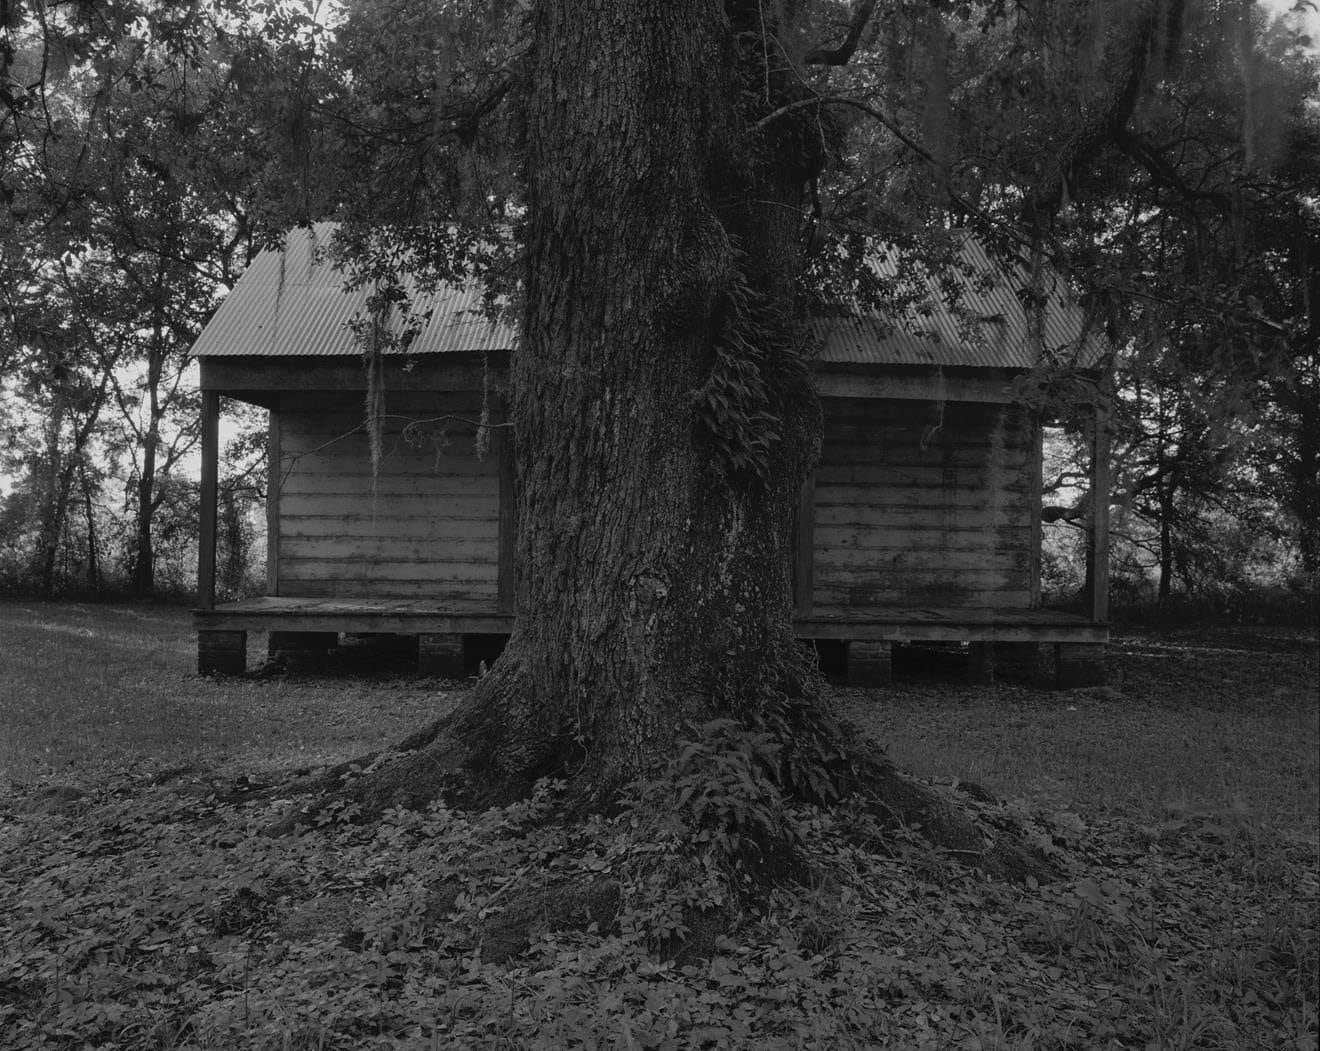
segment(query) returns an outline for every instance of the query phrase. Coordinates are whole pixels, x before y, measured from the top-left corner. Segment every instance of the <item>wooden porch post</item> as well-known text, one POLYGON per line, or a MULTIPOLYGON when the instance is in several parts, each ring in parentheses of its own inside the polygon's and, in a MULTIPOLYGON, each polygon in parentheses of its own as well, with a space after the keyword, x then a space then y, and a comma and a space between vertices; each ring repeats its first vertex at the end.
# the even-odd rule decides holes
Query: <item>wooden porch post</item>
POLYGON ((1043 534, 1043 443, 1044 425, 1040 419, 1032 419, 1028 424, 1030 458, 1029 462, 1031 511, 1030 528, 1029 599, 1030 608, 1039 609, 1042 602, 1042 585, 1041 581, 1043 534))
POLYGON ((279 578, 279 546, 280 490, 282 482, 282 460, 280 422, 277 408, 273 407, 269 410, 268 429, 268 478, 266 516, 267 534, 267 579, 266 594, 277 597, 280 593, 279 578))
POLYGON ((1110 502, 1110 448, 1107 404, 1103 397, 1097 405, 1092 425, 1092 463, 1091 480, 1092 518, 1088 532, 1088 559, 1091 573, 1087 584, 1088 598, 1088 614, 1093 622, 1107 622, 1109 614, 1109 524, 1110 502))
POLYGON ((217 514, 219 393, 212 390, 203 390, 202 396, 201 441, 201 503, 199 541, 199 557, 197 577, 197 600, 199 608, 212 610, 215 606, 216 532, 217 514))

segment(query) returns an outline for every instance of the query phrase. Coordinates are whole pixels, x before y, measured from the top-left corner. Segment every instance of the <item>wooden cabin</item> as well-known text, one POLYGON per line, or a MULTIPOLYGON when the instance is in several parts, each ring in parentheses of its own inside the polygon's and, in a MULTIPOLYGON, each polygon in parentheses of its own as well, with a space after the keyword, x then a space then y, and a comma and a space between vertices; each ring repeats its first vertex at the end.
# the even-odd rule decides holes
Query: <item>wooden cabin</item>
MULTIPOLYGON (((386 406, 378 471, 373 472, 365 409, 366 382, 361 350, 348 324, 363 312, 365 293, 344 292, 341 275, 316 256, 315 239, 304 230, 290 235, 285 251, 261 253, 217 311, 195 345, 203 399, 203 463, 197 666, 202 673, 244 671, 247 632, 268 632, 270 652, 332 647, 344 632, 416 636, 421 672, 459 676, 474 639, 510 632, 513 616, 513 456, 500 428, 485 429, 489 448, 477 450, 480 423, 498 422, 512 333, 483 319, 472 291, 441 292, 420 305, 430 312, 406 352, 385 357, 386 406), (214 575, 219 406, 222 395, 269 409, 268 573, 265 596, 216 605, 214 575)), ((1082 615, 1040 608, 1041 425, 1014 401, 1014 379, 1035 364, 1041 339, 1033 340, 1017 289, 970 239, 964 251, 981 277, 966 286, 956 312, 941 303, 938 292, 892 324, 870 316, 821 320, 814 325, 825 425, 821 463, 801 497, 794 574, 797 632, 803 638, 846 642, 848 680, 869 684, 889 678, 894 644, 933 642, 966 644, 969 675, 1047 675, 1060 686, 1102 684, 1107 637, 1107 500, 1092 501, 1089 609, 1082 615)), ((1096 341, 1083 339, 1082 313, 1056 292, 1044 310, 1044 352, 1088 365, 1101 357, 1096 341)), ((1095 491, 1107 491, 1103 427, 1096 422, 1095 491)))

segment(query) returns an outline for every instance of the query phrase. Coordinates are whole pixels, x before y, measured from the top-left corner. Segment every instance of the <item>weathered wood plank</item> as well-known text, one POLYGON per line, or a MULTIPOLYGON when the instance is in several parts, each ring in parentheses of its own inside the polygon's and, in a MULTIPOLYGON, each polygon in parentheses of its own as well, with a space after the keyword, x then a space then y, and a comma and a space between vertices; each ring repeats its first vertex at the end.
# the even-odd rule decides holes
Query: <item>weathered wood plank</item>
POLYGON ((942 578, 954 577, 960 581, 978 580, 987 575, 1019 581, 1025 587, 1029 582, 1029 554, 1025 549, 996 551, 990 549, 962 551, 896 549, 881 553, 871 549, 842 548, 817 551, 815 559, 816 574, 821 580, 829 579, 832 575, 886 577, 895 574, 937 574, 942 578))
POLYGON ((924 426, 937 423, 946 433, 967 427, 982 427, 997 419, 1011 420, 1022 415, 1019 408, 998 403, 959 403, 941 402, 938 398, 922 399, 831 397, 822 399, 823 409, 831 434, 837 426, 924 426))
POLYGON ((818 525, 816 543, 823 550, 841 548, 887 552, 913 550, 968 552, 1018 549, 1027 550, 1032 531, 1028 525, 1011 524, 994 526, 954 527, 945 526, 937 530, 926 527, 892 526, 877 517, 860 524, 854 523, 818 525))
POLYGON ((286 559, 372 559, 385 558, 391 561, 408 562, 498 562, 498 540, 493 534, 451 538, 442 542, 390 536, 324 537, 285 537, 281 551, 286 559))
POLYGON ((918 620, 893 622, 856 619, 817 619, 795 622, 795 633, 802 638, 869 640, 887 640, 896 642, 943 641, 985 641, 1026 643, 1081 642, 1102 644, 1107 641, 1107 629, 1102 625, 1093 625, 1082 622, 1075 624, 983 623, 977 624, 954 621, 936 622, 918 620))
POLYGON ((875 641, 856 639, 849 643, 847 651, 847 683, 851 686, 883 686, 892 681, 892 643, 888 641, 875 641))
POLYGON ((882 607, 935 605, 975 607, 989 605, 1006 608, 1029 609, 1030 595, 1028 589, 984 588, 961 587, 951 584, 891 588, 850 583, 836 585, 818 578, 815 593, 814 611, 817 615, 842 614, 862 615, 868 610, 882 607))
MULTIPOLYGON (((242 397, 249 392, 298 391, 333 391, 366 392, 366 376, 360 359, 316 356, 277 358, 255 356, 251 357, 208 357, 200 359, 200 385, 202 390, 216 390, 242 397)), ((441 355, 414 355, 407 360, 387 359, 385 363, 385 388, 393 392, 480 389, 484 369, 478 355, 445 354, 441 355)), ((492 367, 498 382, 503 382, 503 355, 492 355, 492 367)))
MULTIPOLYGON (((992 505, 992 495, 984 488, 962 487, 939 489, 933 488, 897 487, 878 494, 874 487, 836 483, 826 484, 822 482, 817 485, 817 507, 835 505, 873 506, 883 508, 903 508, 924 509, 933 514, 950 507, 987 510, 992 505)), ((1005 506, 1027 508, 1030 495, 1025 488, 1020 487, 1007 490, 1005 506)))
MULTIPOLYGON (((392 416, 382 421, 381 433, 384 438, 397 440, 406 437, 418 448, 447 440, 456 443, 471 442, 477 430, 475 424, 460 419, 442 424, 427 423, 421 416, 403 420, 392 416)), ((315 417, 305 413, 299 415, 299 425, 293 433, 297 436, 324 442, 336 439, 345 440, 355 438, 365 442, 370 432, 368 424, 361 414, 327 414, 315 417)), ((478 412, 473 406, 472 413, 478 412)))
POLYGON ((224 630, 198 630, 198 649, 197 672, 201 675, 243 675, 246 670, 246 632, 227 625, 224 630))
POLYGON ((454 454, 452 450, 439 457, 426 451, 419 455, 411 451, 407 455, 387 449, 376 472, 371 471, 365 445, 360 460, 346 451, 298 454, 290 451, 285 443, 283 471, 296 484, 299 477, 318 478, 330 477, 350 480, 356 485, 371 485, 373 478, 380 484, 394 478, 425 477, 496 477, 499 467, 490 460, 481 461, 471 454, 454 454))
MULTIPOLYGON (((285 594, 293 596, 339 598, 409 598, 424 599, 446 607, 458 605, 495 614, 497 598, 494 580, 473 582, 455 581, 444 582, 407 580, 303 580, 285 583, 285 594)), ((394 629, 380 628, 385 631, 394 629)))
POLYGON ((283 472, 281 465, 280 422, 278 407, 269 411, 268 427, 267 470, 268 475, 266 514, 267 547, 266 560, 267 581, 266 588, 269 595, 277 596, 279 592, 280 524, 280 492, 283 472))
MULTIPOLYGON (((386 391, 386 413, 398 411, 409 412, 436 406, 445 407, 474 407, 479 411, 482 399, 480 384, 471 387, 417 391, 386 391)), ((355 415, 360 419, 365 415, 365 396, 363 392, 291 391, 283 394, 281 404, 290 411, 307 413, 317 416, 329 412, 355 415)))
MULTIPOLYGON (((498 499, 498 479, 495 475, 416 474, 383 475, 376 480, 375 491, 377 502, 416 496, 439 497, 486 495, 498 499)), ((291 473, 284 478, 282 493, 287 497, 306 495, 339 495, 363 498, 369 501, 372 497, 372 479, 368 476, 346 478, 330 474, 310 476, 302 473, 291 473)))
MULTIPOLYGON (((858 486, 874 492, 874 502, 881 502, 885 493, 906 488, 983 493, 990 492, 989 485, 994 473, 981 466, 954 468, 936 463, 925 465, 861 464, 839 464, 826 461, 818 470, 817 484, 821 489, 836 486, 858 486)), ((1029 482, 1025 472, 1011 472, 996 490, 1014 494, 1029 493, 1029 482)))
POLYGON ((363 581, 459 582, 493 584, 497 576, 496 562, 453 562, 436 560, 412 562, 362 557, 338 558, 304 558, 286 557, 282 564, 283 579, 288 583, 316 580, 363 581))
POLYGON ((495 518, 498 512, 498 497, 496 492, 438 496, 431 493, 397 494, 373 501, 369 491, 347 494, 285 493, 282 502, 282 519, 286 521, 302 517, 340 517, 364 519, 406 516, 416 519, 433 520, 441 513, 450 518, 495 518))
POLYGON ((222 608, 215 611, 199 611, 194 614, 194 623, 201 627, 215 627, 245 631, 267 631, 271 630, 306 631, 326 630, 330 627, 346 632, 385 632, 409 634, 424 632, 499 634, 511 631, 513 618, 484 612, 473 603, 466 609, 461 602, 442 607, 436 606, 426 612, 387 609, 325 610, 312 606, 302 611, 268 611, 222 608))
POLYGON ((315 541, 328 538, 377 538, 405 543, 427 543, 441 545, 478 538, 494 540, 495 534, 491 524, 482 519, 455 519, 448 517, 382 518, 336 516, 315 518, 303 517, 286 520, 284 538, 289 541, 315 541))
MULTIPOLYGON (((204 390, 201 400, 201 456, 199 546, 199 557, 197 578, 198 604, 204 608, 212 608, 215 604, 216 537, 218 486, 219 414, 219 394, 204 390)), ((199 656, 199 669, 203 660, 199 656)))
POLYGON ((817 385, 823 397, 870 397, 880 399, 913 399, 955 402, 977 402, 1008 403, 1013 397, 1012 386, 1008 379, 997 375, 993 379, 985 380, 963 375, 906 375, 863 373, 842 373, 825 365, 817 371, 817 385))
MULTIPOLYGON (((939 446, 929 446, 924 449, 915 444, 899 446, 887 444, 855 442, 832 442, 827 440, 823 448, 823 461, 836 465, 854 464, 863 465, 937 465, 950 464, 961 469, 985 468, 988 454, 984 448, 971 446, 957 447, 943 452, 939 446)), ((1012 471, 1024 471, 1028 464, 1028 451, 1014 446, 1010 446, 1005 449, 1001 464, 1012 471)))
POLYGON ((960 507, 956 518, 948 521, 944 515, 945 509, 924 504, 888 504, 881 506, 846 501, 825 503, 818 496, 815 514, 818 529, 838 528, 842 529, 909 530, 929 536, 933 531, 946 530, 952 535, 963 533, 981 533, 989 529, 1010 528, 1028 528, 1024 518, 1020 521, 1015 515, 1003 516, 992 514, 988 508, 960 507))

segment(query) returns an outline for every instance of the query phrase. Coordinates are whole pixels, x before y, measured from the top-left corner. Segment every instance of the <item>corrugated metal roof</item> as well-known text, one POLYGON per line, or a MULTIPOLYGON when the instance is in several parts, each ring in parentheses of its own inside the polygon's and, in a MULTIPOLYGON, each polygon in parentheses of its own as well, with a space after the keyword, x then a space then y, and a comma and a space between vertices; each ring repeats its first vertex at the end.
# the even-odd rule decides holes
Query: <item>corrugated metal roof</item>
MULTIPOLYGON (((1042 274, 1040 291, 1045 304, 1041 312, 1039 340, 1033 338, 1034 318, 1018 293, 1031 290, 1030 276, 1024 271, 1012 271, 990 260, 981 244, 968 235, 960 246, 961 265, 942 274, 960 288, 956 301, 951 303, 932 276, 916 277, 912 305, 889 318, 869 310, 852 317, 821 319, 813 323, 813 335, 820 343, 820 360, 835 363, 865 364, 870 363, 1026 368, 1036 363, 1043 350, 1047 358, 1084 366, 1096 364, 1106 350, 1102 336, 1093 329, 1085 334, 1085 346, 1079 346, 1086 328, 1086 317, 1056 274, 1042 274)), ((882 279, 893 280, 899 276, 900 258, 895 250, 880 246, 872 262, 882 279)))
MULTIPOLYGON (((192 349, 193 356, 330 356, 359 355, 364 350, 350 324, 365 317, 370 289, 344 290, 344 275, 324 259, 317 259, 317 248, 326 248, 333 233, 333 223, 318 223, 314 234, 305 228, 289 232, 283 253, 272 248, 259 253, 201 332, 192 349)), ((420 294, 411 282, 404 282, 412 304, 410 313, 419 329, 407 349, 412 354, 508 350, 513 344, 513 331, 506 326, 494 324, 482 313, 481 288, 475 284, 420 294)), ((408 323, 396 309, 387 325, 397 335, 408 323)), ((386 345, 385 353, 403 353, 402 348, 386 345)))
MULTIPOLYGON (((1031 337, 1031 319, 1017 292, 1030 286, 1025 274, 1010 275, 988 258, 982 246, 969 236, 961 249, 967 275, 955 269, 951 275, 962 290, 955 306, 947 303, 935 279, 925 279, 924 296, 892 319, 870 312, 850 317, 816 319, 810 328, 823 363, 1029 368, 1038 360, 1041 349, 1031 337)), ((333 224, 321 223, 314 232, 296 230, 289 234, 284 252, 269 249, 260 253, 210 320, 192 348, 195 356, 339 356, 360 354, 362 349, 350 323, 365 316, 369 289, 344 291, 342 274, 316 255, 315 246, 329 243, 333 224)), ((480 287, 472 284, 427 294, 407 289, 416 298, 411 311, 419 328, 407 351, 411 354, 509 350, 516 335, 509 326, 491 322, 482 312, 480 287)), ((1079 353, 1077 345, 1085 327, 1084 316, 1057 278, 1047 275, 1053 282, 1043 314, 1043 349, 1047 356, 1085 366, 1095 364, 1104 353, 1104 340, 1092 331, 1079 353)), ((882 278, 896 278, 899 264, 896 252, 881 248, 874 261, 882 278)), ((396 313, 389 325, 397 334, 405 323, 396 313)))

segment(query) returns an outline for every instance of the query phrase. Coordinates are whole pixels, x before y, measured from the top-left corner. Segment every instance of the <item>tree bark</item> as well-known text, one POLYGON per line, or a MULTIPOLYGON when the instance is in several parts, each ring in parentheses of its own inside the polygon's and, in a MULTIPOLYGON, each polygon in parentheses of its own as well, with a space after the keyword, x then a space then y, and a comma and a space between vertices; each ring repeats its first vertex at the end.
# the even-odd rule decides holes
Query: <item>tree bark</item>
POLYGON ((789 565, 792 513, 818 443, 821 412, 793 314, 802 200, 814 159, 786 121, 755 130, 756 119, 781 104, 794 81, 766 64, 777 28, 756 4, 619 0, 610 4, 545 1, 536 8, 526 104, 528 224, 522 338, 512 366, 510 401, 518 451, 515 630, 500 660, 457 713, 407 743, 424 753, 372 781, 376 803, 417 802, 441 790, 474 802, 495 804, 523 796, 543 775, 569 778, 580 806, 608 806, 623 786, 666 765, 699 726, 719 717, 755 725, 807 710, 814 683, 792 637, 789 565))
MULTIPOLYGON (((810 160, 779 132, 749 131, 754 115, 737 110, 742 77, 762 85, 771 110, 783 91, 738 33, 757 7, 624 0, 613 4, 542 3, 537 11, 528 110, 529 230, 522 339, 512 369, 512 415, 520 457, 517 481, 516 628, 499 662, 458 713, 410 743, 429 744, 428 770, 443 771, 447 790, 486 804, 520 797, 543 775, 570 776, 581 804, 606 806, 622 786, 665 765, 695 728, 719 716, 755 723, 802 701, 814 689, 792 635, 789 544, 797 494, 816 452, 820 408, 792 315, 799 216, 810 160)), ((409 798, 437 789, 404 772, 389 788, 409 798)))
POLYGON ((817 458, 822 415, 794 313, 804 192, 817 161, 816 120, 756 122, 793 99, 800 83, 769 7, 750 2, 543 2, 537 6, 527 105, 529 219, 522 338, 513 359, 511 403, 518 451, 515 629, 501 658, 455 712, 401 744, 402 758, 386 758, 331 798, 350 798, 363 818, 395 806, 421 806, 439 793, 458 804, 491 806, 523 797, 542 776, 567 780, 569 810, 609 809, 629 782, 659 774, 704 725, 720 719, 770 740, 778 748, 772 776, 785 797, 830 802, 864 785, 877 804, 957 851, 984 858, 988 842, 959 808, 852 743, 818 705, 818 681, 793 638, 790 570, 792 523, 802 483, 817 458))
POLYGON ((1165 474, 1161 472, 1156 485, 1159 514, 1159 566, 1157 600, 1161 606, 1170 599, 1174 566, 1173 565, 1174 556, 1172 532, 1174 514, 1169 482, 1165 474))
POLYGON ((62 448, 62 437, 65 409, 62 391, 57 388, 54 394, 47 429, 47 477, 43 486, 41 518, 38 552, 42 596, 49 598, 53 596, 55 588, 55 572, 60 540, 63 533, 67 503, 65 479, 68 474, 62 448))
POLYGON ((103 585, 98 552, 98 538, 96 526, 92 486, 87 474, 85 463, 80 462, 79 469, 86 526, 87 552, 87 585, 91 592, 98 594, 103 590, 103 585))
POLYGON ((137 486, 136 528, 131 592, 135 596, 144 598, 154 592, 154 552, 152 532, 156 474, 157 429, 154 419, 144 441, 142 467, 137 486))

